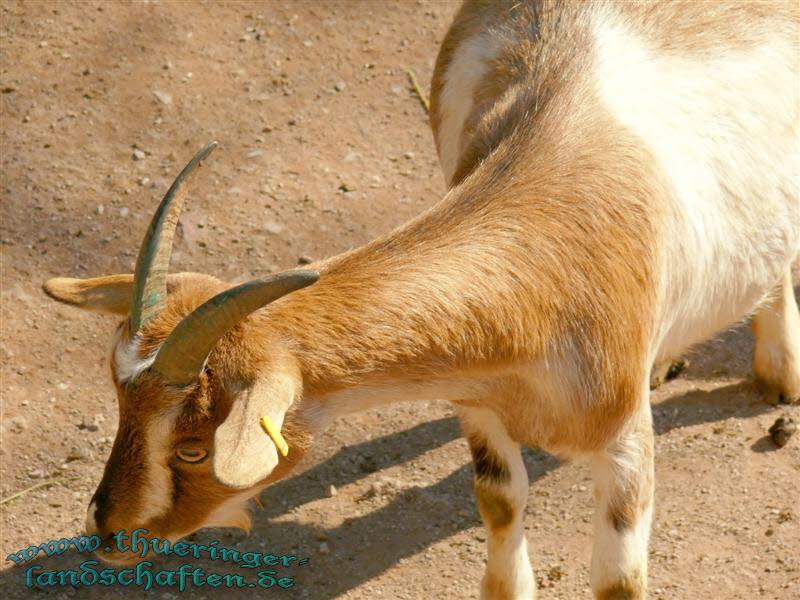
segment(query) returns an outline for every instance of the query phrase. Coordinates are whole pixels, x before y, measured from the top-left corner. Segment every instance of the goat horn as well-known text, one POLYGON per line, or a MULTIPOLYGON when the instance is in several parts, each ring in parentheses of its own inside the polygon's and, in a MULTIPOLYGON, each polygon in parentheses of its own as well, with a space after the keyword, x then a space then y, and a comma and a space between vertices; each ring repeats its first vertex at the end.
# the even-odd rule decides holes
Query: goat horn
POLYGON ((173 385, 183 386, 195 381, 203 369, 208 356, 220 338, 249 314, 287 294, 312 284, 318 280, 320 274, 315 271, 292 271, 245 283, 220 293, 200 306, 182 320, 169 335, 160 348, 151 368, 173 385))
POLYGON ((165 195, 152 219, 139 251, 136 265, 134 297, 129 322, 129 331, 132 335, 141 330, 144 324, 158 314, 163 308, 167 294, 166 281, 171 254, 174 234, 186 194, 186 189, 183 185, 201 161, 209 155, 218 144, 215 140, 197 153, 179 174, 165 195))

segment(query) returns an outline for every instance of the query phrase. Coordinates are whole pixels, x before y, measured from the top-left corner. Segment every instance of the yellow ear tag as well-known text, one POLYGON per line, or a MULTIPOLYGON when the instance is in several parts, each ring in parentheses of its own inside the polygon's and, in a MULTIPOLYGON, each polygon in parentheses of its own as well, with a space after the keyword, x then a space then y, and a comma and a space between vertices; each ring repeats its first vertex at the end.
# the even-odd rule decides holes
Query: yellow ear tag
POLYGON ((260 419, 260 424, 262 428, 270 437, 275 444, 280 453, 284 456, 288 456, 289 447, 282 435, 272 422, 267 416, 262 416, 260 419))

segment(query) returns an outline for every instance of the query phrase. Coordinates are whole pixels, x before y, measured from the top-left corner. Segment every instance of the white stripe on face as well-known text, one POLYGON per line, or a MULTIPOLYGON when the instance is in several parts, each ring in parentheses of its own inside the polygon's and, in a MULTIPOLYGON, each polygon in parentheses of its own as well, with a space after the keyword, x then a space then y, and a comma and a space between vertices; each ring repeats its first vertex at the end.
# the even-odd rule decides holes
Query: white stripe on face
POLYGON ((170 440, 181 406, 177 405, 166 414, 157 415, 152 422, 146 426, 144 434, 145 456, 145 473, 142 483, 143 489, 140 498, 140 505, 136 521, 143 524, 154 518, 164 515, 171 509, 173 486, 171 470, 168 464, 171 448, 170 440))

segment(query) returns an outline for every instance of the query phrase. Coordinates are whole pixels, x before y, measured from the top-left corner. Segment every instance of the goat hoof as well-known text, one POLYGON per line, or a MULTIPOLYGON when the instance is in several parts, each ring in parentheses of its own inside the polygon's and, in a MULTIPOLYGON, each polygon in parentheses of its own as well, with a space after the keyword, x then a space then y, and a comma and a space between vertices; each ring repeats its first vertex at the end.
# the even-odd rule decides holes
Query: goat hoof
POLYGON ((672 361, 665 362, 655 365, 651 373, 650 382, 650 389, 654 390, 664 383, 677 377, 689 366, 689 361, 685 359, 680 359, 672 361))
POLYGON ((781 392, 774 390, 767 390, 762 396, 765 402, 773 406, 784 405, 791 405, 800 403, 800 397, 791 397, 781 392))
POLYGON ((672 362, 668 367, 665 379, 669 381, 679 376, 689 365, 689 361, 685 359, 679 359, 672 362))

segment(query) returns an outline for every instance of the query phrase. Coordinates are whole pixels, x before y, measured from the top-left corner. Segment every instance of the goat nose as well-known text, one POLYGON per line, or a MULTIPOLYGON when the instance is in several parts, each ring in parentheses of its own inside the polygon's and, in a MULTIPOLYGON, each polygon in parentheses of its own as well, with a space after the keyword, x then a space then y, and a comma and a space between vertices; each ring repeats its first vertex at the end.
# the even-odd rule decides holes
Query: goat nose
POLYGON ((88 507, 85 525, 86 534, 90 536, 98 534, 99 530, 96 521, 95 517, 97 509, 96 503, 93 500, 88 507))

